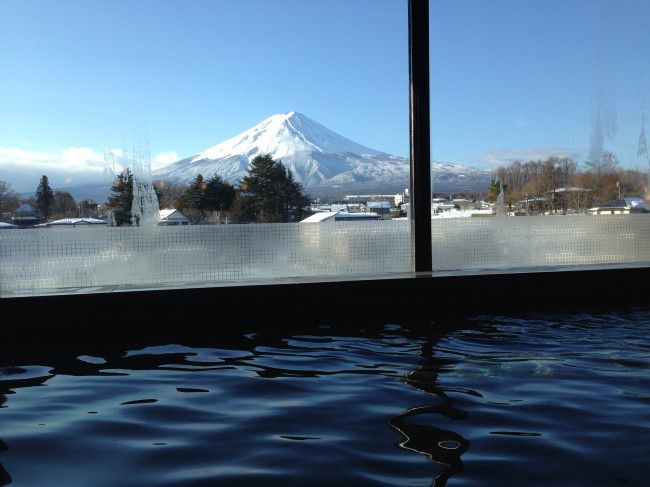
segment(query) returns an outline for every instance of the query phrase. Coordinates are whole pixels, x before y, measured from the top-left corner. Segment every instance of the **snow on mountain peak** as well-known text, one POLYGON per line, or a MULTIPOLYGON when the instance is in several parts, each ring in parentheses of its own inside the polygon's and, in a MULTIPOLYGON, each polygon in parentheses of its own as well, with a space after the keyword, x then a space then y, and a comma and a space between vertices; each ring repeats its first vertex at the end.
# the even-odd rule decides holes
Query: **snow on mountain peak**
MULTIPOLYGON (((195 155, 176 162, 157 171, 156 176, 162 179, 185 183, 189 182, 198 174, 208 177, 217 174, 233 184, 237 184, 245 175, 251 160, 258 155, 270 154, 274 159, 279 160, 292 171, 297 181, 309 188, 347 190, 384 190, 390 188, 403 190, 409 183, 409 164, 407 159, 375 150, 357 143, 329 129, 299 112, 291 111, 273 115, 238 135, 209 148, 195 155)), ((451 181, 472 168, 444 164, 439 167, 434 163, 431 169, 451 181)))
POLYGON ((251 159, 257 155, 264 154, 270 154, 275 159, 280 159, 292 156, 299 153, 316 152, 334 154, 343 154, 347 153, 377 155, 382 153, 356 143, 330 130, 300 113, 292 111, 287 113, 282 113, 271 116, 253 127, 234 137, 205 150, 193 157, 193 161, 208 159, 216 159, 228 156, 245 156, 251 159))

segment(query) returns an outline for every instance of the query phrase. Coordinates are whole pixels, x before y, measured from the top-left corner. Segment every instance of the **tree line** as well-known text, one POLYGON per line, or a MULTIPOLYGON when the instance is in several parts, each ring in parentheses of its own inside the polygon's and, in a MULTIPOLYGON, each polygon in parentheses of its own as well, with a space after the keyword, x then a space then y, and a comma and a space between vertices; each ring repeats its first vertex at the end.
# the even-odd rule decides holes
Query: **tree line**
POLYGON ((496 175, 488 189, 486 199, 493 202, 497 199, 501 186, 503 186, 505 204, 510 210, 531 209, 542 212, 548 211, 555 212, 571 209, 581 210, 601 205, 619 197, 645 197, 647 180, 644 172, 632 169, 622 169, 616 156, 610 152, 606 152, 600 161, 588 161, 582 166, 569 158, 551 157, 545 160, 522 163, 517 161, 507 166, 501 166, 496 171, 496 175))
MULTIPOLYGON (((160 208, 175 208, 181 211, 195 224, 212 223, 290 222, 300 220, 309 201, 300 184, 295 181, 292 172, 269 155, 263 155, 253 158, 247 172, 236 188, 217 174, 206 180, 200 173, 187 186, 161 181, 154 183, 156 193, 160 208)), ((131 208, 133 196, 133 175, 127 168, 115 178, 106 207, 112 211, 117 225, 128 224, 131 220, 131 208)))
POLYGON ((14 211, 23 204, 28 204, 36 209, 42 219, 56 219, 82 216, 86 217, 90 216, 94 217, 98 216, 96 205, 93 201, 87 199, 77 202, 73 196, 67 191, 53 190, 50 185, 48 177, 44 174, 40 179, 34 197, 19 199, 17 194, 11 189, 11 185, 5 181, 0 180, 0 215, 10 213, 14 211))

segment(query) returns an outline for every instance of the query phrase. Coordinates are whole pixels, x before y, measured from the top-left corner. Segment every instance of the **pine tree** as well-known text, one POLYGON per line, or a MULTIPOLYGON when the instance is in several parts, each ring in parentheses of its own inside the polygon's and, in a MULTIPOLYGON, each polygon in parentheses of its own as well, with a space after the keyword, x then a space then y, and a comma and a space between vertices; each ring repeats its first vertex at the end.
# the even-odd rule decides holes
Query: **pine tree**
POLYGON ((226 182, 218 175, 215 175, 207 181, 203 195, 204 199, 202 206, 207 210, 212 211, 226 211, 231 207, 235 198, 235 187, 226 182))
POLYGON ((44 218, 49 218, 52 208, 54 201, 54 195, 49 183, 48 176, 43 175, 40 180, 39 184, 36 191, 36 204, 39 210, 44 218))
POLYGON ((305 206, 309 204, 309 199, 302 192, 302 187, 294 180, 292 172, 284 167, 280 161, 275 161, 269 154, 255 157, 252 161, 247 174, 241 181, 239 191, 239 199, 234 202, 240 207, 237 212, 239 218, 245 218, 249 221, 266 222, 285 222, 300 219, 305 206))
MULTIPOLYGON (((133 175, 127 167, 116 178, 111 187, 111 194, 106 205, 113 213, 117 226, 130 223, 132 218, 133 192, 133 175)), ((162 194, 158 186, 154 184, 154 190, 160 206, 162 194)))
MULTIPOLYGON (((491 202, 496 202, 497 199, 501 191, 501 186, 502 184, 498 177, 495 177, 488 188, 486 197, 486 201, 491 202)), ((504 191, 506 190, 507 186, 503 184, 504 191)))
POLYGON ((118 174, 111 188, 111 194, 108 200, 107 206, 113 213, 117 225, 120 226, 131 221, 131 214, 133 198, 133 177, 129 169, 125 169, 124 171, 118 174))
POLYGON ((197 223, 203 220, 205 216, 205 193, 207 185, 202 175, 198 174, 195 178, 185 190, 179 199, 180 206, 186 215, 195 223, 197 223))
POLYGON ((251 210, 251 206, 249 205, 247 200, 242 196, 242 192, 238 189, 236 192, 231 208, 228 213, 228 217, 230 222, 235 223, 247 223, 254 220, 254 216, 251 210))

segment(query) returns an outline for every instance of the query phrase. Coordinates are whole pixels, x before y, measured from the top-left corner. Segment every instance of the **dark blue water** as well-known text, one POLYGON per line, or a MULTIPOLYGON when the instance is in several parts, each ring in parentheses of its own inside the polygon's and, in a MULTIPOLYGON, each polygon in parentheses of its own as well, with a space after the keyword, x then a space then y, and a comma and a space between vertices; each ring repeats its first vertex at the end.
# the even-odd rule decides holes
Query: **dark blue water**
POLYGON ((648 485, 650 470, 650 312, 635 310, 611 315, 577 314, 517 317, 479 317, 460 323, 438 323, 418 330, 393 323, 379 328, 365 324, 350 328, 307 326, 302 331, 285 333, 233 331, 231 337, 202 343, 137 346, 104 346, 101 353, 72 346, 36 353, 4 350, 0 357, 0 484, 85 486, 268 485, 648 485))

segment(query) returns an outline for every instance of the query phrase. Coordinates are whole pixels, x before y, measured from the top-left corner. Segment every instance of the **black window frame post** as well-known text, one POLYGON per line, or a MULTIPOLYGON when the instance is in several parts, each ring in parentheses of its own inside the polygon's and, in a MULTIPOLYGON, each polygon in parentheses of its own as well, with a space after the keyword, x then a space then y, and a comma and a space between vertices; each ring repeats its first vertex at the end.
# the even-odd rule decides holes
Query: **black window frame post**
POLYGON ((431 207, 430 130, 429 59, 429 0, 408 0, 409 35, 409 97, 410 119, 410 185, 411 199, 410 206, 415 272, 432 272, 431 207))

